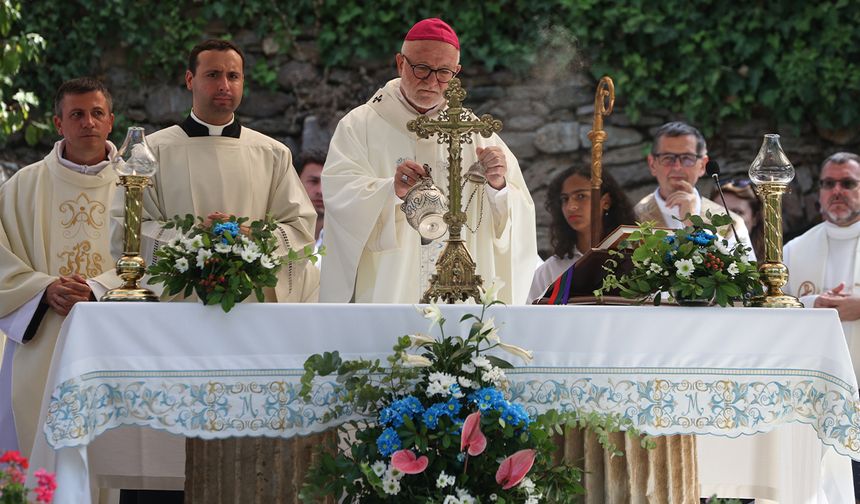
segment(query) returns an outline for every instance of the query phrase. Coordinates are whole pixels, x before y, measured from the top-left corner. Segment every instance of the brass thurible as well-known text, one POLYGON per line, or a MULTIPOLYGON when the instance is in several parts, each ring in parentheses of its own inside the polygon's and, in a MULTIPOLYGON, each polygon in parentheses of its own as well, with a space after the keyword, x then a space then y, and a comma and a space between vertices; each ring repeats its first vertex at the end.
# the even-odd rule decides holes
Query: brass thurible
POLYGON ((762 204, 764 224, 765 258, 760 258, 759 271, 766 291, 763 296, 752 300, 752 306, 776 308, 799 308, 803 306, 797 298, 783 292, 782 287, 788 282, 789 270, 782 262, 783 237, 782 228, 782 197, 795 174, 794 168, 783 151, 777 134, 766 134, 759 152, 749 169, 749 175, 756 188, 756 192, 762 204))
POLYGON ((482 284, 482 279, 476 272, 476 263, 472 258, 461 236, 462 226, 466 223, 467 217, 461 206, 461 179, 462 143, 472 144, 470 135, 477 132, 486 138, 501 130, 502 122, 485 113, 480 119, 470 119, 474 116, 470 110, 461 106, 466 94, 458 78, 453 78, 444 94, 448 105, 447 109, 441 112, 438 120, 432 120, 425 116, 421 116, 407 123, 407 129, 422 138, 427 139, 432 135, 438 135, 440 143, 447 143, 449 169, 448 186, 449 202, 448 209, 444 216, 444 221, 448 226, 449 236, 444 249, 436 264, 436 273, 431 276, 429 289, 422 296, 421 303, 427 303, 440 299, 449 304, 470 299, 479 300, 480 294, 478 289, 482 284))
POLYGON ((110 290, 99 300, 104 301, 158 301, 158 296, 150 290, 139 286, 139 281, 144 275, 146 267, 145 261, 140 255, 140 242, 143 190, 151 184, 151 178, 157 169, 157 163, 145 140, 143 127, 129 127, 126 139, 112 162, 113 167, 119 175, 118 185, 125 187, 124 228, 123 256, 116 262, 116 273, 124 281, 120 287, 110 290))

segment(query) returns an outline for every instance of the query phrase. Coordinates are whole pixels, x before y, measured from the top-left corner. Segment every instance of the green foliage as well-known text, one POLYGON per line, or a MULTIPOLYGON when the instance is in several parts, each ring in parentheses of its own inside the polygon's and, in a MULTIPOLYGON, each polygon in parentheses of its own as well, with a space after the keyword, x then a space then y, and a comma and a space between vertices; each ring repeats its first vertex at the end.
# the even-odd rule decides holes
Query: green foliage
POLYGON ((124 61, 134 74, 127 86, 136 86, 135 79, 172 81, 181 75, 189 48, 207 35, 234 37, 249 31, 275 45, 278 53, 265 62, 253 61, 247 71, 263 87, 276 88, 275 61, 294 47, 297 40, 316 40, 323 65, 354 67, 367 60, 389 61, 411 23, 423 17, 440 16, 457 28, 462 48, 463 67, 506 68, 519 71, 522 78, 563 77, 585 68, 595 79, 607 73, 616 81, 620 108, 635 119, 647 110, 666 110, 683 115, 709 133, 729 119, 748 119, 754 111, 768 111, 775 119, 794 126, 811 123, 824 128, 851 127, 860 122, 860 108, 851 106, 860 100, 860 8, 848 0, 739 3, 730 9, 715 0, 655 3, 638 0, 610 3, 593 0, 499 0, 491 2, 380 0, 371 4, 354 0, 297 0, 289 3, 270 0, 185 0, 152 7, 149 3, 124 0, 51 2, 34 0, 24 12, 24 31, 43 33, 51 48, 42 67, 28 71, 22 82, 45 102, 62 80, 87 74, 105 74, 124 61))
MULTIPOLYGON (((522 406, 505 400, 503 392, 508 385, 504 372, 512 364, 486 351, 498 349, 530 361, 531 352, 502 342, 492 319, 486 317, 488 307, 497 304, 494 287, 483 292, 481 315, 465 314, 459 324, 471 322, 467 335, 445 336, 443 313, 434 305, 418 309, 439 328, 440 338, 419 334, 399 337, 386 361, 361 359, 344 361, 336 351, 311 356, 305 363, 300 395, 307 401, 319 404, 318 392, 339 398, 322 420, 327 422, 344 415, 357 414, 361 418, 338 427, 339 445, 350 447, 339 452, 336 444, 329 445, 310 469, 300 495, 304 502, 318 502, 327 497, 343 498, 342 502, 448 502, 456 490, 472 496, 455 502, 531 502, 570 503, 583 493, 580 470, 567 462, 555 463, 556 446, 554 436, 574 427, 594 429, 600 442, 614 453, 621 454, 609 440, 609 433, 625 430, 633 437, 640 435, 628 420, 616 415, 552 410, 537 416, 529 415, 522 406), (513 454, 531 453, 535 464, 524 480, 504 491, 494 478, 500 462, 513 454), (407 452, 426 463, 423 468, 404 476, 395 459, 407 452), (315 386, 315 378, 336 375, 336 390, 315 386), (461 448, 462 438, 473 441, 481 437, 487 442, 472 453, 461 448)), ((643 447, 653 447, 650 437, 641 438, 643 447)))
POLYGON ((313 262, 317 259, 310 245, 301 253, 291 250, 282 256, 277 255, 278 241, 274 234, 278 224, 271 218, 245 225, 249 218, 231 216, 225 220, 214 220, 206 226, 202 218, 188 214, 184 217, 177 216, 163 225, 164 229, 176 229, 183 235, 163 245, 155 252, 156 262, 148 268, 147 272, 152 275, 150 282, 154 284, 163 283, 169 296, 181 293, 187 297, 194 292, 205 305, 220 304, 224 312, 229 312, 237 303, 241 302, 253 293, 259 302, 264 302, 264 288, 275 288, 278 279, 277 274, 282 265, 287 262, 308 258, 313 262))
MULTIPOLYGON (((45 40, 37 33, 22 33, 20 28, 21 4, 10 0, 0 0, 0 146, 4 145, 9 136, 23 128, 30 114, 31 107, 38 106, 39 102, 36 94, 16 86, 13 79, 26 63, 37 61, 45 45, 45 40)), ((35 131, 32 126, 25 131, 28 142, 32 139, 35 131)))
MULTIPOLYGON (((619 262, 612 258, 604 267, 609 273, 604 279, 603 286, 594 294, 599 296, 617 290, 625 297, 633 299, 652 299, 655 305, 660 305, 661 293, 667 293, 680 302, 692 300, 713 300, 723 308, 738 300, 747 303, 753 298, 763 295, 763 289, 755 263, 748 262, 746 256, 748 249, 740 242, 729 248, 728 241, 717 234, 718 227, 726 231, 732 220, 726 214, 708 214, 709 224, 697 215, 687 215, 690 225, 673 233, 664 229, 655 228, 653 222, 642 223, 621 245, 633 248, 631 256, 632 270, 618 278, 615 272, 619 262)), ((624 258, 626 251, 609 251, 616 258, 624 258)))

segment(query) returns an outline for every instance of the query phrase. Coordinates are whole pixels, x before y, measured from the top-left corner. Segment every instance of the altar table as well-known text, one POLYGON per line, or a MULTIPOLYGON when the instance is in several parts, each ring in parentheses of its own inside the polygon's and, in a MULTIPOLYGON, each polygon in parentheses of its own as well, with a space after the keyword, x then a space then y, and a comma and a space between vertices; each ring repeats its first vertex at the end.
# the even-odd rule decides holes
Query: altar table
MULTIPOLYGON (((304 360, 311 354, 338 349, 343 358, 385 358, 399 335, 428 332, 428 324, 411 305, 242 304, 226 315, 219 307, 188 303, 81 303, 69 315, 57 343, 43 403, 44 435, 37 438, 31 465, 58 472, 57 504, 89 502, 90 490, 88 447, 105 432, 123 426, 139 426, 179 435, 212 439, 236 436, 292 437, 321 431, 350 419, 348 415, 323 423, 322 416, 334 400, 334 378, 317 380, 311 405, 298 396, 304 360)), ((690 434, 730 437, 766 432, 788 423, 801 427, 840 454, 860 460, 860 406, 852 364, 835 310, 790 309, 572 306, 496 306, 489 309, 503 340, 534 351, 534 361, 527 365, 507 355, 517 367, 508 371, 512 397, 533 412, 573 408, 623 414, 644 432, 655 435, 690 434)), ((458 321, 464 313, 480 313, 481 306, 444 305, 446 335, 465 334, 469 328, 458 321)), ((792 459, 772 463, 792 464, 792 459)))

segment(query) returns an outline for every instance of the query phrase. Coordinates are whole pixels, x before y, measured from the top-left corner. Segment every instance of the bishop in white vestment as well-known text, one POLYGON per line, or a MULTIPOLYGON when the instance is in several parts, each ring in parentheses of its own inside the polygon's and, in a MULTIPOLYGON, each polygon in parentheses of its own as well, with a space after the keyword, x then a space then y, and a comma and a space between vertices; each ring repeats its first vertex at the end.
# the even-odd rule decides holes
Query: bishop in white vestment
MULTIPOLYGON (((326 218, 326 258, 323 264, 320 299, 325 302, 416 303, 428 287, 446 236, 423 246, 419 234, 409 224, 400 206, 407 191, 424 174, 423 165, 429 166, 434 184, 447 195, 447 145, 439 143, 437 138, 421 139, 407 130, 406 123, 422 114, 436 120, 446 104, 442 94, 448 82, 459 69, 459 45, 453 30, 441 20, 429 19, 417 23, 406 36, 402 53, 396 57, 401 78, 391 80, 364 104, 353 110, 339 122, 332 140, 322 176, 326 218)), ((487 283, 497 277, 506 282, 499 298, 507 303, 525 303, 537 256, 534 205, 516 159, 497 134, 487 138, 473 134, 470 144, 464 141, 461 166, 464 172, 479 160, 487 167, 488 184, 480 187, 468 181, 463 188, 463 202, 467 218, 463 239, 477 265, 477 272, 487 283)))

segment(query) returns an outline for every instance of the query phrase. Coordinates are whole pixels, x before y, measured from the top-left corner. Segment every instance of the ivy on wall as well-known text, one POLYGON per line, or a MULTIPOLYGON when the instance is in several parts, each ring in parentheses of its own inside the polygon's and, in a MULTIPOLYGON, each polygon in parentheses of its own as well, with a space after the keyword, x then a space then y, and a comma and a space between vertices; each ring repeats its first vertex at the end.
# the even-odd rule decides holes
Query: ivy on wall
MULTIPOLYGON (((140 79, 170 80, 181 74, 188 49, 208 33, 236 34, 243 28, 274 39, 283 53, 297 40, 315 40, 325 66, 358 66, 362 60, 391 59, 411 23, 423 17, 440 16, 453 25, 461 37, 463 64, 493 69, 507 68, 529 76, 533 65, 557 65, 539 57, 548 47, 555 48, 559 38, 575 41, 573 59, 593 76, 612 75, 626 110, 633 118, 647 110, 667 110, 679 113, 710 131, 727 119, 747 119, 756 108, 784 123, 798 126, 808 123, 824 128, 857 127, 860 115, 860 12, 851 0, 724 3, 716 0, 652 2, 629 0, 612 3, 593 0, 501 0, 484 2, 396 0, 296 0, 289 2, 274 0, 184 0, 157 4, 124 0, 73 0, 65 2, 30 0, 22 15, 27 31, 40 33, 48 42, 45 64, 27 71, 22 81, 47 101, 60 81, 111 65, 102 58, 117 47, 140 79)), ((271 67, 258 61, 250 71, 276 85, 271 67)))

